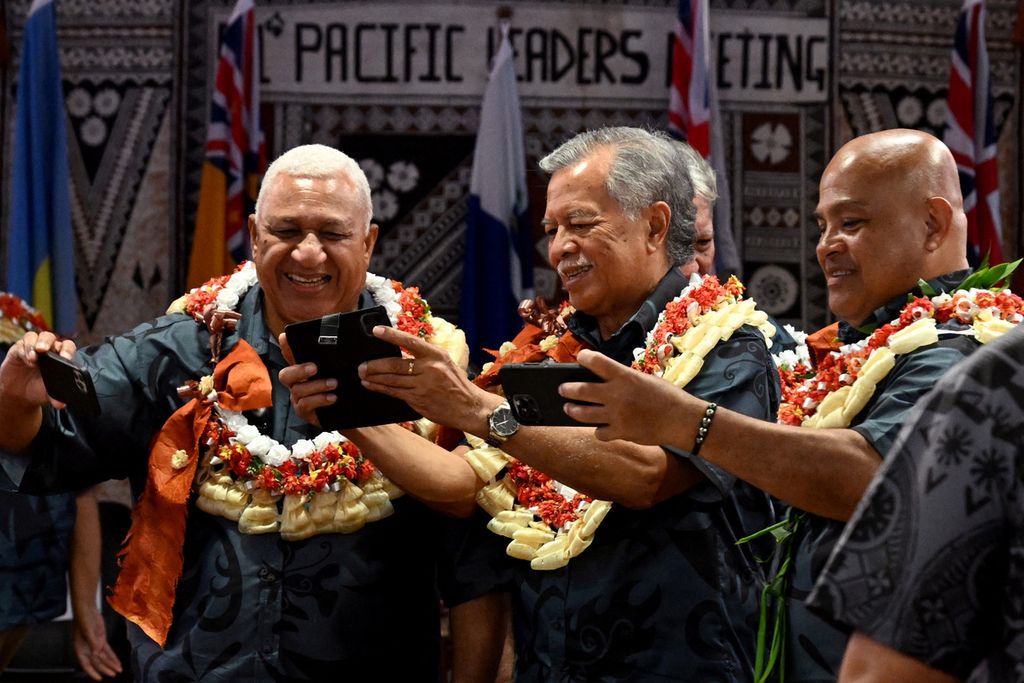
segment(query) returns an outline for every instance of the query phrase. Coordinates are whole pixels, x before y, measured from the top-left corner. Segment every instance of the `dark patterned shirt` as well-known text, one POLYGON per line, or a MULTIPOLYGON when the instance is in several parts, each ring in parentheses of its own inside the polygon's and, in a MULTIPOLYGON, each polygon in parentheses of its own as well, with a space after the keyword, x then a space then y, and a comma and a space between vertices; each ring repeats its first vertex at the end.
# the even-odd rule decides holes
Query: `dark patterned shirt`
MULTIPOLYGON (((39 496, 13 493, 14 488, 4 472, 0 468, 0 631, 50 620, 64 613, 67 607, 67 588, 66 575, 69 563, 70 543, 76 515, 75 498, 70 492, 39 496)), ((7 344, 0 344, 0 362, 8 350, 7 344)))
MULTIPOLYGON (((844 526, 841 522, 806 513, 796 533, 795 561, 790 585, 786 680, 795 683, 822 683, 836 679, 849 634, 849 629, 811 611, 803 604, 844 526)), ((885 457, 914 404, 945 374, 978 346, 972 338, 945 332, 965 328, 957 322, 940 325, 940 339, 938 343, 898 357, 892 371, 877 387, 872 399, 851 423, 851 429, 860 433, 881 456, 885 457)), ((859 330, 841 322, 839 336, 844 343, 851 343, 864 339, 878 326, 891 322, 907 302, 907 295, 900 295, 875 311, 859 330)), ((956 271, 929 282, 935 291, 948 290, 963 280, 970 271, 956 271)))
MULTIPOLYGON (((642 511, 615 505, 596 533, 592 545, 563 568, 555 571, 535 571, 516 559, 514 600, 517 644, 516 681, 749 681, 752 677, 758 595, 763 579, 762 567, 754 558, 755 548, 734 545, 739 538, 774 521, 769 499, 721 470, 685 452, 675 453, 699 467, 707 478, 687 492, 642 511)), ((760 332, 744 327, 708 355, 701 373, 686 387, 692 394, 764 420, 774 415, 778 402, 777 375, 760 332)), ((570 322, 570 329, 590 345, 623 363, 631 362, 633 348, 641 346, 667 302, 679 293, 686 281, 673 268, 630 321, 610 339, 601 341, 594 319, 578 313, 570 322)))
POLYGON ((0 631, 50 620, 63 614, 67 607, 66 573, 68 569, 71 537, 75 520, 75 496, 70 493, 35 496, 16 493, 0 492, 0 631))
MULTIPOLYGON (((285 542, 277 534, 241 535, 235 522, 209 515, 190 505, 184 549, 184 568, 175 599, 174 619, 164 651, 131 625, 135 678, 150 681, 240 681, 369 680, 436 681, 438 674, 439 634, 436 557, 442 518, 408 496, 394 500, 395 514, 350 534, 326 534, 295 542, 285 542)), ((149 442, 170 414, 182 404, 175 387, 211 372, 208 333, 191 318, 180 314, 163 317, 80 353, 77 359, 90 369, 104 413, 96 420, 77 420, 65 411, 48 411, 22 486, 76 488, 109 478, 130 477, 137 495, 145 482, 149 442)), ((311 435, 312 429, 293 412, 289 394, 276 377, 286 363, 263 321, 259 286, 242 298, 239 330, 225 340, 227 350, 243 337, 263 359, 273 383, 273 406, 261 416, 249 413, 249 420, 286 446, 311 435)))
POLYGON ((931 666, 975 683, 1024 681, 1024 430, 1024 329, 1019 328, 981 350, 952 372, 916 407, 841 538, 809 602, 882 643, 931 666))

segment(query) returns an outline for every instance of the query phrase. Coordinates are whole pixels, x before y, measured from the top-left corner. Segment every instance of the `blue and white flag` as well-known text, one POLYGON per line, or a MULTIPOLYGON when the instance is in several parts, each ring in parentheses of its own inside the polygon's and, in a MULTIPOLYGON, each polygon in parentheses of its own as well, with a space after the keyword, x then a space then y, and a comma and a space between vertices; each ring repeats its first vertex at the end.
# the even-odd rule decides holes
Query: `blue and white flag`
POLYGON ((10 235, 7 246, 7 289, 26 300, 39 310, 57 332, 68 336, 76 331, 78 301, 75 285, 69 175, 64 98, 57 42, 55 0, 34 0, 25 23, 24 40, 16 94, 16 115, 11 187, 10 235))
POLYGON ((508 27, 504 25, 502 42, 496 55, 482 104, 479 128, 475 146, 466 229, 466 240, 460 320, 474 360, 479 363, 491 358, 482 352, 483 348, 497 349, 503 342, 512 339, 522 326, 517 310, 519 301, 533 296, 533 248, 529 222, 523 134, 513 52, 507 36, 508 27))

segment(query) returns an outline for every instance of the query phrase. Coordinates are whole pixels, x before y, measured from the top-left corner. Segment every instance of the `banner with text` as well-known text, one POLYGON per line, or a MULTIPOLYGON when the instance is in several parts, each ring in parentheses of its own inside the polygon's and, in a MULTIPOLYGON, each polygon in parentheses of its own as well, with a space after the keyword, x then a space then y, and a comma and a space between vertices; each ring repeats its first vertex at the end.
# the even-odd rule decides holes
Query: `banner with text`
MULTIPOLYGON (((356 98, 395 101, 477 102, 484 89, 490 62, 499 42, 494 4, 400 3, 276 6, 270 0, 257 6, 261 56, 262 99, 269 102, 296 99, 350 101, 356 98)), ((673 8, 516 4, 510 33, 524 104, 574 105, 607 103, 622 107, 658 107, 667 99, 673 8)), ((716 10, 710 15, 714 72, 721 101, 809 103, 827 100, 828 20, 824 19, 716 10)), ((210 43, 215 44, 217 25, 228 17, 213 14, 210 43)))

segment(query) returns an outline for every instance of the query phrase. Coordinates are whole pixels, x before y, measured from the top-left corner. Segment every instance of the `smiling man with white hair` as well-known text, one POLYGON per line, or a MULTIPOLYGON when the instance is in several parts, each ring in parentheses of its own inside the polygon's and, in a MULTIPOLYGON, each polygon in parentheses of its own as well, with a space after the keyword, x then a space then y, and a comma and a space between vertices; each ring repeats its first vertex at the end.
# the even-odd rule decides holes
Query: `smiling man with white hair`
MULTIPOLYGON (((365 176, 352 159, 329 147, 310 145, 289 150, 270 166, 249 224, 255 261, 184 296, 174 312, 78 353, 73 342, 31 331, 15 344, 0 369, 0 446, 6 470, 19 469, 21 489, 78 489, 108 478, 129 477, 137 499, 112 604, 130 620, 134 675, 140 680, 305 680, 350 679, 437 680, 440 653, 437 583, 447 524, 432 508, 457 515, 472 511, 476 483, 471 469, 460 458, 398 424, 322 433, 298 417, 277 375, 290 364, 279 344, 286 324, 379 304, 464 361, 465 341, 453 326, 429 315, 417 293, 366 272, 378 230, 371 221, 370 192, 365 176), (51 349, 83 365, 96 387, 102 414, 93 417, 54 405, 42 381, 37 359, 51 349)), ((476 597, 449 580, 447 598, 452 604, 476 597)))

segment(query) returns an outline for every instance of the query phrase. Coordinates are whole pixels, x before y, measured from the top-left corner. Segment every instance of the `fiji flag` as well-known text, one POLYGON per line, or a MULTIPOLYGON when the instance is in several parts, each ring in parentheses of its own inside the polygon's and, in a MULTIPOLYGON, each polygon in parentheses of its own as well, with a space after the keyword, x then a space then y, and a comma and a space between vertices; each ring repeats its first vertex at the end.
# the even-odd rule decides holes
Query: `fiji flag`
POLYGON ((501 343, 514 337, 523 324, 517 315, 518 301, 533 296, 532 242, 529 222, 522 125, 513 52, 508 39, 506 24, 484 96, 474 154, 466 232, 466 240, 460 320, 475 362, 490 360, 482 352, 483 348, 497 349, 501 343))
POLYGON ((948 105, 944 141, 952 152, 957 164, 968 223, 968 260, 976 267, 987 255, 989 264, 1002 263, 1001 224, 999 201, 996 133, 992 115, 992 99, 989 80, 990 72, 984 29, 985 18, 984 3, 980 0, 965 0, 958 19, 954 42, 947 100, 948 105))
POLYGON ((207 134, 206 157, 202 173, 199 202, 188 275, 188 287, 195 287, 212 277, 229 273, 237 263, 250 257, 247 220, 253 210, 261 176, 266 166, 264 140, 260 122, 258 84, 259 72, 255 42, 256 33, 253 0, 238 0, 222 37, 207 134))
POLYGON ((70 335, 76 331, 77 305, 74 271, 69 168, 68 164, 64 98, 57 42, 55 0, 33 0, 26 22, 17 89, 14 152, 12 171, 10 230, 7 253, 7 288, 36 307, 58 333, 70 335))

